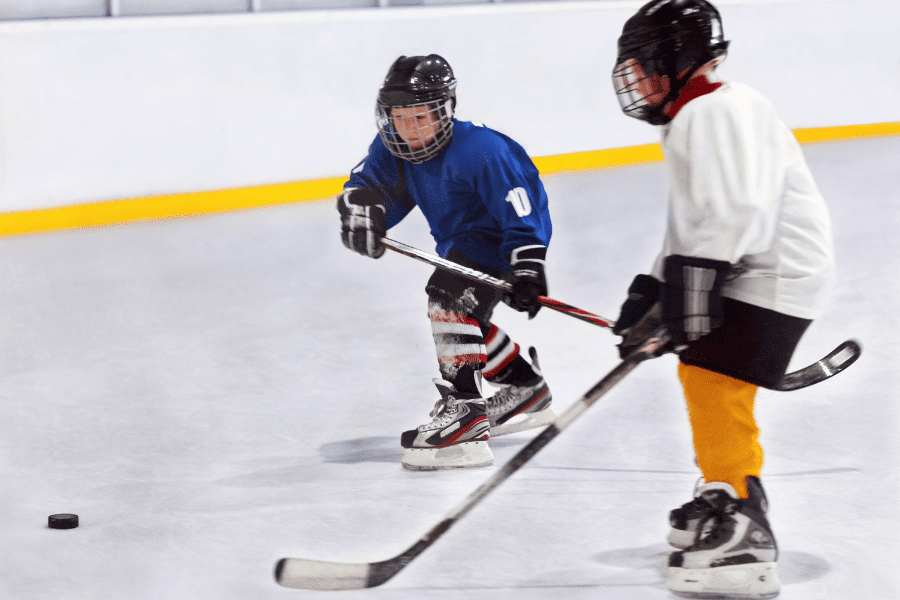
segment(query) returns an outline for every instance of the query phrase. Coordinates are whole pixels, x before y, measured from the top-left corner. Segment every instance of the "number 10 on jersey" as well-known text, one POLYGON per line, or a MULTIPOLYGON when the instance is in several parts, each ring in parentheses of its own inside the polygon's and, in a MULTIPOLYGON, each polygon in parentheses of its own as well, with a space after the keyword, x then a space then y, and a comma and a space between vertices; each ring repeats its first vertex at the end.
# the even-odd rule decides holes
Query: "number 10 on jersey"
POLYGON ((524 217, 530 214, 532 209, 528 195, 525 189, 521 187, 516 187, 510 191, 506 197, 506 201, 511 203, 514 209, 519 217, 524 217))

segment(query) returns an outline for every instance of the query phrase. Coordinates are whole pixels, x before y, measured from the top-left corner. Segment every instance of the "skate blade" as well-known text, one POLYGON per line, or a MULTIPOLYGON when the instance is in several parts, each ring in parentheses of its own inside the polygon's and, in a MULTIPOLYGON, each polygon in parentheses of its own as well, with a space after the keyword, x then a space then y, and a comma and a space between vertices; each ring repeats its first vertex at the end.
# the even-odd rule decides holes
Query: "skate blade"
POLYGON ((491 425, 490 433, 492 437, 500 436, 545 426, 556 420, 557 415, 550 406, 540 411, 533 413, 521 413, 502 424, 491 425))
POLYGON ((666 575, 667 587, 676 597, 698 599, 761 600, 775 598, 781 592, 775 562, 734 565, 713 568, 689 569, 674 567, 667 568, 666 575))
POLYGON ((491 466, 494 461, 494 457, 486 441, 462 442, 446 448, 406 448, 400 463, 404 469, 415 471, 429 471, 462 468, 473 468, 491 466))

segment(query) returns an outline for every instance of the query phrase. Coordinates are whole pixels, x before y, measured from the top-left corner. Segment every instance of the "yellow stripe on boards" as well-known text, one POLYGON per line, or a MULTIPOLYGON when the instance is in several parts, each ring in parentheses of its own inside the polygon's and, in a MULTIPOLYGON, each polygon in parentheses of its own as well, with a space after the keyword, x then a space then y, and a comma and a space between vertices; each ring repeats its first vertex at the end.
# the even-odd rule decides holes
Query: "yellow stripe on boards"
POLYGON ((199 215, 321 199, 337 195, 341 191, 345 177, 319 180, 245 188, 150 197, 93 203, 46 209, 0 214, 0 235, 7 235, 99 226, 128 222, 199 215))
MULTIPOLYGON (((659 143, 645 145, 534 158, 534 162, 542 176, 567 171, 576 171, 600 168, 615 167, 664 160, 659 143)), ((873 124, 797 129, 793 131, 800 144, 900 134, 900 122, 873 124)))
POLYGON ((659 143, 638 146, 574 153, 534 158, 533 160, 541 175, 549 175, 566 171, 576 171, 600 168, 622 166, 664 160, 659 143))
MULTIPOLYGON (((0 214, 0 235, 10 235, 116 224, 128 222, 189 216, 270 206, 281 204, 321 200, 337 196, 347 178, 340 177, 319 180, 226 190, 201 192, 109 201, 45 209, 0 214)), ((658 143, 638 146, 572 153, 534 158, 534 162, 542 176, 558 173, 613 167, 660 161, 664 159, 658 143)), ((793 130, 800 143, 810 143, 900 134, 900 122, 801 129, 793 130)))
POLYGON ((894 135, 900 134, 900 121, 891 123, 885 123, 814 128, 800 129, 794 130, 795 135, 800 143, 811 143, 869 137, 894 135))

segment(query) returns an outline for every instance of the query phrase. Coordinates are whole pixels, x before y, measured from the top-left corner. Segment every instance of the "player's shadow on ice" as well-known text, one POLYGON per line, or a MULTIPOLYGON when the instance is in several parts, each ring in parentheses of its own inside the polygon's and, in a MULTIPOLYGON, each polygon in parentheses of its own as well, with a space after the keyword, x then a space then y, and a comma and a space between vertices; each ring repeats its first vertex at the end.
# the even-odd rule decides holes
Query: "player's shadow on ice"
MULTIPOLYGON (((622 573, 603 580, 600 585, 619 584, 634 584, 636 579, 645 584, 652 584, 651 578, 662 584, 664 578, 668 555, 674 550, 666 544, 656 544, 650 546, 616 549, 602 552, 593 556, 593 560, 604 565, 627 569, 622 573)), ((821 578, 832 570, 830 563, 821 557, 808 553, 788 550, 779 552, 777 564, 779 578, 784 585, 798 584, 821 578)))
POLYGON ((372 437, 338 441, 323 444, 319 449, 319 453, 326 463, 343 463, 352 464, 370 462, 384 462, 399 463, 402 453, 398 436, 391 437, 372 437))
MULTIPOLYGON (((326 463, 338 463, 353 464, 371 462, 399 463, 403 452, 398 435, 394 436, 385 436, 361 438, 331 442, 320 446, 319 453, 326 463)), ((499 448, 520 445, 524 445, 529 439, 517 436, 499 439, 491 439, 489 443, 492 448, 499 448)))

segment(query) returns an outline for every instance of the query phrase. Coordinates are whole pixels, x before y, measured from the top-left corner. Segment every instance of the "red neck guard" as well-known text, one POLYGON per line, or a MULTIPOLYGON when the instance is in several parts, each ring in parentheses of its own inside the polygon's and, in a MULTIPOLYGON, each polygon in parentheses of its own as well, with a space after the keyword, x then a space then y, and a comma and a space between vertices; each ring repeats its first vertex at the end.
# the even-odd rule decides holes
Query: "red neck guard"
POLYGON ((722 82, 718 82, 714 83, 710 82, 706 76, 693 77, 688 81, 679 93, 678 97, 670 110, 670 119, 674 119, 677 114, 687 103, 696 98, 710 93, 716 90, 722 86, 722 82))

